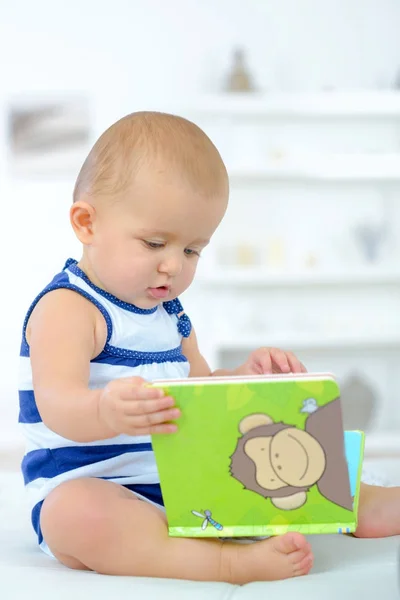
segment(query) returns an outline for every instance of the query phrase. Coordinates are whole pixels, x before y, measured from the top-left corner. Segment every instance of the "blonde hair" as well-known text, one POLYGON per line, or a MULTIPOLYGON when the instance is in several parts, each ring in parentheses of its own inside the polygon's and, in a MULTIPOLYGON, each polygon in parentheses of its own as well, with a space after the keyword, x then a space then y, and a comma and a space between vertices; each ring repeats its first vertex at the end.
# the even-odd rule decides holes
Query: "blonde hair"
POLYGON ((104 132, 93 146, 80 171, 75 186, 73 196, 74 203, 84 194, 95 197, 102 196, 117 195, 130 185, 143 165, 154 166, 156 173, 174 171, 197 191, 205 195, 213 196, 228 192, 228 178, 225 166, 217 149, 206 134, 195 124, 181 117, 165 113, 144 111, 129 114, 115 123, 104 132))

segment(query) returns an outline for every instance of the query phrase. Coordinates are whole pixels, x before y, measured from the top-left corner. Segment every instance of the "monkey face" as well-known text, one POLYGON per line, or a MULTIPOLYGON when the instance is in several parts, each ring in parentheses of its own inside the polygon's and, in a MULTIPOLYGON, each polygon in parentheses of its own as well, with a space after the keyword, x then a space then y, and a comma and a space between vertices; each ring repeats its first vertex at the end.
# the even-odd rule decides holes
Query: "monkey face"
POLYGON ((239 422, 239 430, 241 434, 231 458, 230 470, 232 477, 241 482, 244 488, 271 500, 276 507, 282 510, 291 510, 301 507, 306 501, 306 494, 311 487, 316 484, 321 495, 338 505, 348 510, 353 510, 353 501, 351 497, 347 463, 343 450, 343 429, 340 406, 340 398, 314 410, 307 418, 304 430, 282 422, 274 422, 271 417, 263 413, 254 413, 246 416, 239 422))
POLYGON ((256 467, 256 481, 261 487, 271 490, 277 490, 286 486, 303 487, 314 485, 320 478, 325 470, 325 454, 319 442, 307 432, 293 427, 289 427, 280 431, 271 437, 255 437, 247 441, 244 446, 244 450, 248 457, 252 459, 256 467))
POLYGON ((271 459, 271 447, 273 443, 273 437, 257 437, 251 439, 244 444, 244 451, 247 456, 252 459, 256 467, 256 473, 255 475, 258 485, 265 489, 272 490, 276 490, 286 486, 287 485, 280 477, 282 467, 276 459, 274 466, 271 459))

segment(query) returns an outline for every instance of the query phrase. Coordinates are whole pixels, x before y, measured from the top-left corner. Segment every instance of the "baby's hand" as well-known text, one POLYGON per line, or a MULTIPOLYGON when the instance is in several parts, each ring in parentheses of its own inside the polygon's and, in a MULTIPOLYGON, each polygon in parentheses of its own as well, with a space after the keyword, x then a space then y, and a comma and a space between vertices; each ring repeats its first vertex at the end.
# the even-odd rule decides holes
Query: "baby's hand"
POLYGON ((286 352, 277 348, 269 348, 263 347, 252 352, 246 362, 233 372, 238 375, 259 375, 264 374, 291 373, 303 373, 307 372, 304 366, 292 352, 286 352))
POLYGON ((177 429, 177 425, 167 422, 176 419, 181 415, 179 409, 173 408, 174 404, 173 398, 164 395, 164 390, 148 386, 148 382, 139 377, 129 377, 115 380, 108 383, 101 393, 99 400, 99 416, 101 421, 118 434, 125 434, 136 436, 165 433, 174 433, 177 429))

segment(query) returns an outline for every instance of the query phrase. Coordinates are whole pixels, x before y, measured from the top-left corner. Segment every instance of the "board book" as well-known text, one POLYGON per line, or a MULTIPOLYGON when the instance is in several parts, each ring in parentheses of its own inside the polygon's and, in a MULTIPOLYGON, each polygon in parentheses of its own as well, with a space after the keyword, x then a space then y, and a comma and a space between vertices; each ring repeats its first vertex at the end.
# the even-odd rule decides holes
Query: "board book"
POLYGON ((241 537, 279 535, 291 530, 309 534, 350 533, 356 530, 361 470, 364 448, 364 433, 360 431, 344 431, 339 387, 333 375, 317 374, 190 378, 183 380, 156 381, 152 384, 163 388, 181 410, 177 433, 152 436, 152 443, 158 468, 170 535, 185 537, 241 537))

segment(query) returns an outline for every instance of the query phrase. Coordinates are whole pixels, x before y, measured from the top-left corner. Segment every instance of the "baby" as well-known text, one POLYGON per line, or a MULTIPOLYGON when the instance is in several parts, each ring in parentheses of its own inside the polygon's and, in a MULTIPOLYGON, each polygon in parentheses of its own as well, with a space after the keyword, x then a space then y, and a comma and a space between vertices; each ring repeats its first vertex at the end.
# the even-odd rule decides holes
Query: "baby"
MULTIPOLYGON (((192 283, 201 252, 207 246, 225 213, 228 201, 228 175, 218 151, 202 130, 188 120, 167 114, 144 112, 127 115, 102 134, 85 160, 76 183, 69 221, 83 248, 80 262, 71 259, 32 303, 24 323, 21 351, 20 396, 20 422, 28 441, 22 469, 32 509, 32 522, 41 548, 69 568, 93 570, 100 573, 220 581, 242 584, 251 581, 281 579, 307 574, 314 563, 311 548, 304 535, 294 532, 248 544, 239 544, 232 541, 169 538, 156 466, 149 435, 174 434, 179 414, 173 399, 147 384, 155 379, 200 376, 302 372, 306 369, 292 353, 265 347, 252 352, 245 363, 234 370, 212 372, 199 350, 194 329, 178 298, 192 283)), ((400 534, 400 489, 362 486, 358 536, 384 536, 400 534)))

